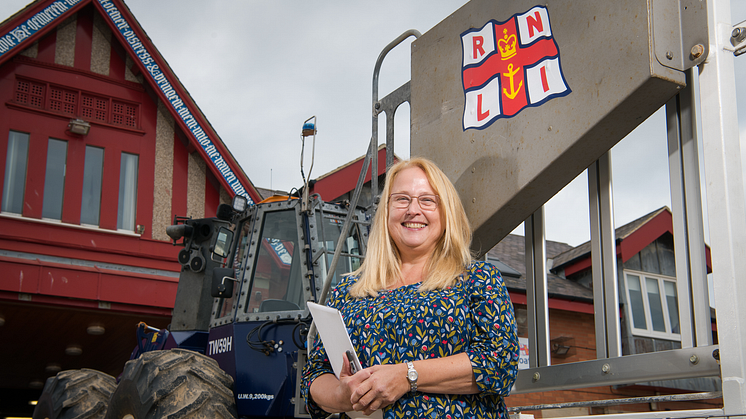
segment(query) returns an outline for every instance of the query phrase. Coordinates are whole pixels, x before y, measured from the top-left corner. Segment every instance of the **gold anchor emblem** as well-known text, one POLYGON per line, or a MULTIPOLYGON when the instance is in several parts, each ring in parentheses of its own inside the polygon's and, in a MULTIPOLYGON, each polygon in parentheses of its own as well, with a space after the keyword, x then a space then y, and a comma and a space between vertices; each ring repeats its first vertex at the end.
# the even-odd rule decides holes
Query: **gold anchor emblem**
POLYGON ((512 63, 508 65, 508 72, 502 74, 510 78, 510 84, 511 90, 509 93, 506 88, 503 88, 503 93, 510 99, 514 99, 520 91, 524 82, 521 80, 516 90, 514 83, 514 76, 520 69, 520 67, 513 69, 513 65, 512 63))

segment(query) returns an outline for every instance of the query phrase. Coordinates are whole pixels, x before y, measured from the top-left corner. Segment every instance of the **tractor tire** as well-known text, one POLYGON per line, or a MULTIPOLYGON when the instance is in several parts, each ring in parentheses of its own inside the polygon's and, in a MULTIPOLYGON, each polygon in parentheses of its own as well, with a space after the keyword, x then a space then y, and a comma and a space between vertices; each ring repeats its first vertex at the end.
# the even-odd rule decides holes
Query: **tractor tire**
POLYGON ((48 378, 33 414, 33 419, 60 419, 75 418, 98 419, 105 416, 109 399, 116 387, 116 381, 112 376, 95 370, 83 369, 59 372, 55 377, 48 378))
POLYGON ((179 349, 146 352, 136 359, 126 363, 120 382, 110 400, 106 419, 150 419, 173 418, 218 418, 233 419, 237 416, 235 399, 232 391, 233 379, 220 369, 216 361, 197 352, 179 349))

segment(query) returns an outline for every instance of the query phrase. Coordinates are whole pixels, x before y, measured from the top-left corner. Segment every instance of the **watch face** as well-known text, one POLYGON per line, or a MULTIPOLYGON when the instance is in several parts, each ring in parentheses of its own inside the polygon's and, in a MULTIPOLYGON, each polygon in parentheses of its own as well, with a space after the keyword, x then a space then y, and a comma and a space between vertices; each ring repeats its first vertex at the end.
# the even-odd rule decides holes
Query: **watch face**
POLYGON ((417 371, 411 370, 409 370, 407 375, 409 380, 412 381, 413 381, 417 380, 418 376, 417 371))

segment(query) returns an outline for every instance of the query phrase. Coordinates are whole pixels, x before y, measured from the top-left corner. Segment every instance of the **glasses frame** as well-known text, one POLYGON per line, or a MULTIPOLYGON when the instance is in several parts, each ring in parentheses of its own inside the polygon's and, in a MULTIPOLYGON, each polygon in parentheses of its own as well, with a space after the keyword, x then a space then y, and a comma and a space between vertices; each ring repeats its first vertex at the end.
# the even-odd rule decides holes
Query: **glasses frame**
POLYGON ((424 211, 434 211, 438 210, 440 198, 438 194, 424 194, 417 196, 412 196, 408 194, 404 193, 393 193, 389 195, 389 204, 395 209, 407 209, 411 207, 412 203, 416 200, 420 209, 424 211), (432 197, 435 204, 435 208, 424 208, 421 203, 420 198, 424 197, 432 197), (397 206, 395 201, 391 198, 395 196, 401 196, 409 198, 409 203, 405 206, 397 206))

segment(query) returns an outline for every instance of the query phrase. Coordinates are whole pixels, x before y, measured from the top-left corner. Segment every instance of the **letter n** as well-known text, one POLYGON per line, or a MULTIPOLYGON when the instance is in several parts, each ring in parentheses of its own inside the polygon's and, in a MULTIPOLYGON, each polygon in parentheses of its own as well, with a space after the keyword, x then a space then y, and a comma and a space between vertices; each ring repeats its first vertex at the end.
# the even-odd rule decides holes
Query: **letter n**
POLYGON ((529 15, 526 19, 526 23, 528 27, 529 35, 531 39, 534 35, 534 29, 536 29, 539 33, 543 32, 543 23, 541 15, 539 11, 536 11, 533 17, 529 15))

